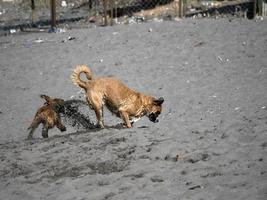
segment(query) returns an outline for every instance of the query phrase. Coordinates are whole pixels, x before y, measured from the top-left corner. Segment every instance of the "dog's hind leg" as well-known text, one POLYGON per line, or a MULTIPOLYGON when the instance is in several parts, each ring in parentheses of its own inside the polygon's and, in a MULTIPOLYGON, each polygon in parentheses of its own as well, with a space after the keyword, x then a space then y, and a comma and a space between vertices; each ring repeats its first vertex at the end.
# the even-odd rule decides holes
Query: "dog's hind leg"
POLYGON ((97 126, 101 128, 104 128, 103 111, 103 105, 102 98, 96 94, 94 93, 90 93, 89 95, 88 93, 88 97, 87 100, 89 104, 90 106, 91 104, 91 106, 95 112, 97 120, 97 126))
POLYGON ((96 114, 97 122, 97 126, 101 128, 104 128, 103 115, 102 108, 98 109, 94 108, 95 114, 96 114))
POLYGON ((28 135, 27 139, 32 139, 33 138, 33 134, 36 128, 31 128, 31 129, 28 135))
POLYGON ((44 125, 42 129, 42 137, 44 138, 48 138, 48 131, 49 129, 47 125, 44 125))
POLYGON ((38 118, 35 118, 31 124, 28 129, 30 129, 30 131, 28 135, 27 139, 32 139, 33 138, 33 134, 35 130, 39 125, 41 122, 38 118))

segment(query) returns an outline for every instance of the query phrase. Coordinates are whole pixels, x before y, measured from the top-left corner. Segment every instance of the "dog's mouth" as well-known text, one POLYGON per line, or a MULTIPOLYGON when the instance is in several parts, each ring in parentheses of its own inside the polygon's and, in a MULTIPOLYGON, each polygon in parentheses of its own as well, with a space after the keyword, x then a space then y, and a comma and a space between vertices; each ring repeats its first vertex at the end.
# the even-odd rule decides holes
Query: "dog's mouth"
POLYGON ((158 118, 157 120, 158 115, 154 113, 150 113, 148 116, 149 120, 155 123, 159 122, 158 118))

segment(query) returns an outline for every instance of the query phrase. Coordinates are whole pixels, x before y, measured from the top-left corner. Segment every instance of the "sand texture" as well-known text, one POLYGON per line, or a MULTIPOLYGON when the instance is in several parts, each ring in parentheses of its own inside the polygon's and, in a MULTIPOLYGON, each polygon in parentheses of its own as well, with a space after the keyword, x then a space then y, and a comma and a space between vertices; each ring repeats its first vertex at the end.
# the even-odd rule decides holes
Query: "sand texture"
MULTIPOLYGON (((267 194, 267 20, 260 21, 240 19, 205 19, 199 20, 187 19, 182 21, 152 22, 138 24, 69 30, 64 33, 30 33, 0 37, 0 199, 5 200, 129 200, 133 199, 174 200, 267 200, 267 194), (76 64, 86 64, 90 66, 95 77, 114 76, 138 91, 158 97, 164 97, 163 111, 157 123, 152 123, 145 117, 135 123, 132 129, 125 129, 118 125, 123 121, 104 110, 105 129, 78 130, 66 123, 67 131, 62 133, 56 129, 50 130, 48 140, 41 137, 41 127, 36 130, 33 140, 25 140, 28 133, 27 129, 36 111, 44 103, 37 95, 44 94, 65 99, 77 99, 84 100, 84 96, 77 87, 72 84, 70 76, 76 64)), ((81 111, 95 123, 94 112, 84 105, 81 111)))

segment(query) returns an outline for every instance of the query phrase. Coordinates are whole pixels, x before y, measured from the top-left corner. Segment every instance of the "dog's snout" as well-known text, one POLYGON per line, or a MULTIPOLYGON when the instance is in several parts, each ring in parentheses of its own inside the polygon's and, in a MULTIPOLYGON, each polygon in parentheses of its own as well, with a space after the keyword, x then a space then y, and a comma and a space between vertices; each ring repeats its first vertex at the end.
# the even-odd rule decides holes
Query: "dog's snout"
POLYGON ((158 115, 154 113, 150 113, 152 114, 148 114, 150 115, 148 116, 150 121, 154 122, 155 123, 156 123, 160 120, 157 119, 158 115))

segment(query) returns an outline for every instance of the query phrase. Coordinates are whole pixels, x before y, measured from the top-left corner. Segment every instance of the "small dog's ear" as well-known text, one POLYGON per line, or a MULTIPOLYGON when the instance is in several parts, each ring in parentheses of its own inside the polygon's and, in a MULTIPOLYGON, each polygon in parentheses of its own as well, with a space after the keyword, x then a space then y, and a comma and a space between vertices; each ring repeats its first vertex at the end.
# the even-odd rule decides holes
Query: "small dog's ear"
POLYGON ((42 94, 39 96, 47 101, 45 102, 49 104, 51 102, 51 98, 49 96, 42 94))
POLYGON ((163 97, 159 97, 161 98, 154 100, 154 102, 156 105, 160 105, 164 102, 164 98, 163 97))

